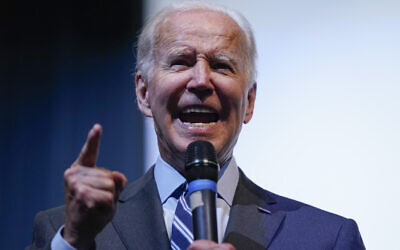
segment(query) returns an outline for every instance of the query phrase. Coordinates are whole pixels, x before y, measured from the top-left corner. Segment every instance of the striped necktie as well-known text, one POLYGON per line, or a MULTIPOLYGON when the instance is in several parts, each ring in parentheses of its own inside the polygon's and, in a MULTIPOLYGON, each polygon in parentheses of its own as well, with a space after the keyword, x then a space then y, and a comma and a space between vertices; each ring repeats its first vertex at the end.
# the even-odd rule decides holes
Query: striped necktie
POLYGON ((193 241, 192 216, 191 210, 185 197, 186 192, 187 184, 185 184, 180 187, 181 191, 178 202, 172 226, 171 241, 171 246, 173 250, 186 250, 193 241))

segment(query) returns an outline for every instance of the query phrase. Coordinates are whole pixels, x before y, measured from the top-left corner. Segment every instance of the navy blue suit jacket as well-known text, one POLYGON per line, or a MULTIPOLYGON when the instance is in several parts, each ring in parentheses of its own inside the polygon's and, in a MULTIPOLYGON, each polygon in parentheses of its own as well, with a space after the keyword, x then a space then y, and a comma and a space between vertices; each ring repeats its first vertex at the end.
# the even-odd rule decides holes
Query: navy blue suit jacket
MULTIPOLYGON (((333 249, 353 250, 365 249, 356 224, 353 220, 344 218, 339 216, 293 200, 276 195, 259 187, 252 182, 240 171, 238 186, 236 190, 225 235, 223 240, 232 244, 239 250, 244 249, 308 250, 333 249)), ((121 194, 117 210, 113 220, 96 236, 96 249, 135 249, 139 250, 146 249, 160 249, 171 250, 163 216, 163 212, 154 177, 153 168, 137 181, 127 186, 121 194)), ((65 214, 65 207, 60 207, 38 213, 35 219, 33 240, 33 244, 26 249, 50 249, 50 243, 57 230, 64 224, 65 214)))

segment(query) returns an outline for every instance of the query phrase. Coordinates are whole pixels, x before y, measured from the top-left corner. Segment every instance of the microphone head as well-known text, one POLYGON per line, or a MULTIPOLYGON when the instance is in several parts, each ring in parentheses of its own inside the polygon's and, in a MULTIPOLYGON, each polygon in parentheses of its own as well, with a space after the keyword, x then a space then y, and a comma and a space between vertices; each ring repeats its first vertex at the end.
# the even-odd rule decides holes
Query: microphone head
POLYGON ((219 168, 215 150, 213 146, 210 142, 206 141, 199 140, 193 142, 188 145, 185 156, 185 167, 187 174, 188 182, 198 179, 208 179, 217 182, 218 178, 218 172, 219 168))

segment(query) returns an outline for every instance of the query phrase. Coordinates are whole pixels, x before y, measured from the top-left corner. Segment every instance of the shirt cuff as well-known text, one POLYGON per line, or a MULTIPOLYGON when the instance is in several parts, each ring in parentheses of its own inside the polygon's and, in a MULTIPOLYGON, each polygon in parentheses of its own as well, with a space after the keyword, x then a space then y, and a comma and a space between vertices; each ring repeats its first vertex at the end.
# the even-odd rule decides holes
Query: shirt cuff
POLYGON ((56 234, 53 238, 51 242, 51 249, 54 250, 77 250, 77 249, 73 247, 62 237, 61 232, 64 227, 64 225, 60 227, 56 234))

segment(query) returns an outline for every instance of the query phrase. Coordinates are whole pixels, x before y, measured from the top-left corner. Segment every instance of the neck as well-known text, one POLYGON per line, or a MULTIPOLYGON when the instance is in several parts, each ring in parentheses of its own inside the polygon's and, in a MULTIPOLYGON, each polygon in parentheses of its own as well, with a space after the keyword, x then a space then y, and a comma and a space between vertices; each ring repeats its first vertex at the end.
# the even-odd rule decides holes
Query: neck
POLYGON ((171 153, 167 154, 163 152, 160 151, 161 158, 167 163, 180 173, 183 177, 187 178, 187 175, 185 171, 185 164, 184 155, 181 154, 183 153, 174 153, 176 154, 171 153))
MULTIPOLYGON (((160 155, 162 159, 177 171, 186 179, 187 179, 187 174, 185 168, 185 160, 184 156, 178 157, 175 156, 180 155, 180 154, 164 154, 160 152, 160 155)), ((224 158, 218 160, 218 162, 220 169, 232 158, 232 154, 226 154, 224 158)))

